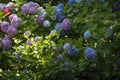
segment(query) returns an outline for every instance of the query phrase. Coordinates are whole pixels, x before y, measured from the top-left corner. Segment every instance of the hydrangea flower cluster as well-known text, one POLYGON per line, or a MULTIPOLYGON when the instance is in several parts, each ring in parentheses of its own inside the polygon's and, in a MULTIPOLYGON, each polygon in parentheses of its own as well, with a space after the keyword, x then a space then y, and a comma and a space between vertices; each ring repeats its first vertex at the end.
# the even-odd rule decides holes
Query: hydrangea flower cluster
POLYGON ((42 26, 41 25, 43 24, 44 20, 45 19, 41 16, 38 16, 36 21, 38 25, 42 26))
POLYGON ((9 37, 7 36, 3 38, 2 41, 2 47, 4 50, 8 50, 12 48, 12 43, 9 37))
POLYGON ((60 4, 57 5, 56 13, 55 11, 56 17, 58 22, 62 22, 64 19, 65 18, 64 13, 64 6, 62 3, 60 4))
POLYGON ((6 4, 0 4, 0 9, 1 11, 5 9, 6 8, 6 4))
POLYGON ((65 45, 64 43, 63 49, 67 51, 70 50, 70 43, 66 43, 65 45))
POLYGON ((62 24, 61 23, 57 23, 55 26, 54 30, 59 31, 57 30, 62 29, 62 24))
POLYGON ((12 44, 11 40, 10 42, 10 38, 11 38, 15 37, 18 32, 18 29, 21 24, 22 24, 22 20, 15 14, 11 14, 11 16, 10 14, 8 18, 9 18, 10 23, 6 21, 3 21, 0 26, 1 31, 7 33, 7 37, 3 38, 2 43, 2 48, 5 50, 9 50, 11 48, 12 44))
POLYGON ((75 4, 76 2, 76 0, 69 0, 68 3, 69 6, 71 6, 75 4))
POLYGON ((45 20, 43 23, 43 26, 46 27, 50 27, 51 24, 50 24, 49 20, 45 20))
POLYGON ((72 47, 70 47, 70 43, 65 43, 67 44, 64 44, 63 48, 67 53, 69 56, 75 56, 79 53, 78 49, 74 46, 72 44, 72 47))
POLYGON ((32 12, 32 14, 37 12, 37 9, 41 6, 37 3, 31 2, 29 2, 25 4, 21 7, 21 11, 26 14, 31 14, 32 12))
POLYGON ((91 32, 90 31, 86 31, 83 35, 85 39, 87 39, 91 38, 91 32))
POLYGON ((97 57, 96 51, 91 48, 87 48, 86 50, 85 48, 84 55, 90 60, 91 60, 97 57))
POLYGON ((69 50, 67 51, 69 52, 67 52, 69 56, 75 56, 79 53, 78 49, 74 46, 71 46, 73 47, 69 50))
POLYGON ((65 18, 62 22, 62 28, 65 30, 69 30, 71 25, 71 24, 70 20, 66 18, 66 20, 65 18))

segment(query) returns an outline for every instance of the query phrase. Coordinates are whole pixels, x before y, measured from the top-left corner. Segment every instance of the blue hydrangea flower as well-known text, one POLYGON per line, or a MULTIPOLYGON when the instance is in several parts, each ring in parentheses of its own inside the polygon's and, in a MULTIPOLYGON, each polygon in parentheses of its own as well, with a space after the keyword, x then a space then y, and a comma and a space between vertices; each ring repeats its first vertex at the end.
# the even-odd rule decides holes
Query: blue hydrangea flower
POLYGON ((64 15, 64 10, 60 9, 57 9, 56 11, 56 15, 64 15))
POLYGON ((87 48, 84 52, 84 54, 87 58, 91 60, 97 57, 96 51, 91 48, 87 48))
POLYGON ((57 5, 57 9, 62 9, 63 11, 64 7, 64 4, 60 3, 62 4, 59 4, 57 5))
POLYGON ((60 29, 62 29, 62 27, 61 23, 57 23, 55 26, 55 30, 58 31, 60 29))
POLYGON ((106 0, 99 0, 102 5, 105 1, 106 0))
POLYGON ((63 15, 57 15, 57 20, 58 22, 62 22, 65 18, 65 16, 63 15))
POLYGON ((68 3, 69 6, 71 6, 76 3, 76 0, 69 0, 68 3))
POLYGON ((68 55, 72 56, 76 56, 79 52, 77 48, 75 46, 71 46, 73 47, 69 50, 68 49, 68 53, 67 51, 68 55))
POLYGON ((84 36, 85 39, 89 39, 91 36, 91 32, 90 31, 86 31, 83 36, 84 36))

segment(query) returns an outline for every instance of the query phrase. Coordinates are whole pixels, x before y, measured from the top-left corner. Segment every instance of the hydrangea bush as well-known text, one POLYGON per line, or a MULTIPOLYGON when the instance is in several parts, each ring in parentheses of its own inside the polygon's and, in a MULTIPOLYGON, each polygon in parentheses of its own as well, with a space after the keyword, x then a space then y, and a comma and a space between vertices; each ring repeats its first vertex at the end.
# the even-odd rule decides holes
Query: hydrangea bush
POLYGON ((67 0, 69 1, 57 4, 52 5, 51 3, 47 3, 42 6, 35 2, 30 2, 24 3, 17 1, 13 3, 13 2, 6 4, 1 3, 0 6, 0 51, 0 76, 1 80, 27 80, 25 79, 32 80, 77 80, 111 80, 115 79, 116 80, 120 79, 120 49, 120 21, 119 17, 120 10, 118 5, 115 7, 111 6, 111 1, 105 0, 67 0))

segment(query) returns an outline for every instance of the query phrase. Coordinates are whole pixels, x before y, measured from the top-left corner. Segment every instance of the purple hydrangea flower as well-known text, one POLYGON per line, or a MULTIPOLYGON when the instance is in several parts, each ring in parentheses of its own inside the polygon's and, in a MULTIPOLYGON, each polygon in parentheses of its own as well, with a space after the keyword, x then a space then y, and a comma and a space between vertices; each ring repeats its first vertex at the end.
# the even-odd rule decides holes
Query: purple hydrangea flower
POLYGON ((6 7, 6 5, 4 4, 0 4, 0 10, 4 10, 6 7))
POLYGON ((16 36, 17 32, 17 29, 15 27, 11 26, 10 25, 7 31, 7 33, 10 38, 16 36))
POLYGON ((113 12, 120 11, 120 6, 113 8, 113 12))
POLYGON ((62 22, 62 28, 65 30, 69 30, 70 28, 71 23, 69 19, 64 19, 62 22))
POLYGON ((15 27, 16 28, 20 28, 18 27, 22 24, 22 20, 20 18, 16 17, 14 17, 11 22, 11 25, 15 27))
POLYGON ((13 18, 17 18, 19 17, 15 14, 11 14, 9 17, 9 19, 11 22, 13 18))
POLYGON ((46 27, 50 27, 51 24, 50 23, 48 20, 46 20, 43 22, 43 26, 46 27))
POLYGON ((96 51, 91 48, 87 48, 84 52, 84 54, 87 58, 91 60, 97 57, 96 51))
POLYGON ((7 32, 7 30, 9 26, 9 22, 4 21, 4 22, 1 23, 1 29, 3 32, 7 32))
POLYGON ((70 50, 70 43, 66 43, 65 45, 64 43, 63 49, 67 51, 70 50))
POLYGON ((31 7, 35 7, 35 6, 34 2, 31 1, 26 4, 31 7))
POLYGON ((57 31, 62 28, 62 24, 61 23, 57 23, 55 26, 55 30, 57 31))
POLYGON ((12 43, 9 37, 7 36, 3 38, 2 41, 2 47, 4 50, 8 50, 12 48, 12 43))
POLYGON ((83 36, 84 36, 85 39, 89 39, 91 36, 91 35, 90 31, 86 31, 83 36))
POLYGON ((44 18, 40 16, 38 16, 36 21, 38 25, 42 25, 44 21, 44 18))
POLYGON ((34 7, 30 7, 29 12, 30 13, 36 13, 37 11, 38 10, 34 7))
POLYGON ((27 40, 26 43, 27 45, 32 46, 32 41, 31 40, 27 40))
POLYGON ((78 49, 74 46, 71 46, 73 47, 69 50, 67 52, 69 56, 75 56, 79 53, 78 49))
POLYGON ((69 0, 68 3, 69 6, 71 6, 76 3, 76 0, 69 0))
POLYGON ((62 4, 59 4, 57 5, 57 9, 62 9, 63 11, 64 7, 64 4, 60 3, 62 4))
POLYGON ((27 14, 29 11, 30 6, 26 4, 24 4, 21 8, 21 12, 27 14))

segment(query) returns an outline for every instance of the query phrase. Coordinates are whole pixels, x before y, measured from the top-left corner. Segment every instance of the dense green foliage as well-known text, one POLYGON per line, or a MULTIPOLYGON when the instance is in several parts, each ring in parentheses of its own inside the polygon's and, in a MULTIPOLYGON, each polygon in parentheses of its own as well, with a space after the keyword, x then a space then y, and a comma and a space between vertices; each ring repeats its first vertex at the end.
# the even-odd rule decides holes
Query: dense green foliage
MULTIPOLYGON (((51 25, 49 26, 51 27, 44 27, 43 25, 39 26, 36 22, 37 15, 39 15, 39 10, 37 13, 33 14, 25 14, 21 12, 21 7, 25 2, 20 1, 16 2, 19 6, 16 6, 18 10, 14 10, 13 13, 16 13, 22 20, 22 24, 18 30, 18 33, 12 40, 13 45, 11 49, 7 51, 0 48, 0 80, 53 80, 57 80, 55 79, 62 80, 119 80, 120 78, 120 71, 119 73, 120 66, 120 62, 118 65, 117 61, 120 60, 120 11, 113 12, 113 7, 115 7, 115 5, 111 5, 112 1, 106 1, 102 4, 97 0, 93 0, 93 2, 89 3, 88 3, 83 0, 82 1, 71 6, 68 5, 67 0, 66 2, 62 1, 61 2, 64 2, 64 14, 66 18, 70 19, 71 25, 71 26, 70 30, 66 30, 64 34, 61 29, 57 31, 53 30, 55 26, 58 21, 53 19, 56 8, 52 6, 54 5, 53 4, 57 5, 57 3, 61 3, 59 2, 51 3, 42 4, 47 14, 47 15, 44 20, 49 20, 51 25), (65 43, 70 43, 70 47, 72 47, 72 44, 76 46, 79 52, 76 56, 72 56, 68 55, 66 51, 63 48, 63 47, 65 43), (93 48, 96 52, 97 53, 97 57, 93 60, 89 60, 84 54, 85 49, 87 48, 89 47, 93 48), (88 39, 84 39, 84 32, 87 32, 85 31, 90 31, 92 36, 88 39), (30 45, 26 44, 27 39, 28 40, 32 41, 30 45), (25 35, 25 31, 30 31, 31 34, 27 35, 25 35), (59 55, 63 55, 60 58, 59 55), (37 36, 37 41, 36 39, 37 36)), ((1 21, 9 21, 8 16, 4 17, 2 16, 3 12, 1 12, 1 21)), ((6 34, 1 31, 0 32, 0 37, 2 37, 3 38, 6 34)), ((45 3, 40 0, 35 0, 36 2, 43 3, 45 3)), ((47 3, 47 0, 43 0, 46 1, 47 3)))

